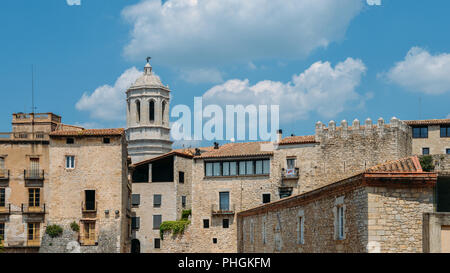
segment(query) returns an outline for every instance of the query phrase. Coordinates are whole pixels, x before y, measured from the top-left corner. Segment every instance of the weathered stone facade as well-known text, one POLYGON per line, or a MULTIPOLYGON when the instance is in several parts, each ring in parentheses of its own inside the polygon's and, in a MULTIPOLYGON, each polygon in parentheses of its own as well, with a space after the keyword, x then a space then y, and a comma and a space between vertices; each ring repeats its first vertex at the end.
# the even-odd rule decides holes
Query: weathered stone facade
POLYGON ((42 252, 60 252, 61 248, 72 242, 79 243, 81 252, 129 252, 130 244, 130 225, 131 209, 130 205, 131 185, 128 180, 127 150, 125 136, 123 129, 105 130, 84 130, 80 132, 70 132, 58 131, 51 133, 50 152, 50 184, 47 189, 48 214, 47 225, 58 225, 63 227, 65 234, 69 233, 68 237, 50 239, 48 236, 44 237, 42 252), (78 236, 71 235, 71 223, 76 223, 79 227, 78 236), (68 157, 73 157, 73 164, 68 163, 68 157))
POLYGON ((313 191, 239 213, 238 218, 238 232, 239 252, 422 252, 422 213, 433 211, 433 187, 436 181, 436 174, 418 172, 410 177, 392 173, 391 178, 362 174, 334 183, 313 191), (337 226, 336 207, 341 205, 344 209, 344 233, 342 237, 337 236, 337 226), (302 220, 302 228, 299 227, 302 220))

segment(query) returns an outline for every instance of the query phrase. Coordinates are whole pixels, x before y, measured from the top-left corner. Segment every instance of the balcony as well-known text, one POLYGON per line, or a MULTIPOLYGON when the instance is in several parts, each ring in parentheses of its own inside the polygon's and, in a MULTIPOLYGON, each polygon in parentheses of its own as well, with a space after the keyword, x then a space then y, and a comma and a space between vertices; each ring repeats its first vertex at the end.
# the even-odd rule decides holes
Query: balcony
POLYGON ((280 199, 285 198, 291 196, 293 191, 293 187, 280 186, 279 189, 279 193, 280 199))
POLYGON ((227 208, 219 207, 219 205, 213 204, 212 207, 212 214, 213 216, 226 215, 234 215, 235 213, 235 205, 229 205, 227 208))
POLYGON ((27 240, 27 246, 30 247, 40 247, 40 239, 37 239, 33 240, 27 240))
POLYGON ((96 237, 97 236, 93 235, 88 236, 82 235, 79 236, 79 241, 80 245, 85 246, 94 246, 98 244, 97 241, 96 237))
POLYGON ((290 169, 286 169, 282 168, 282 180, 297 179, 299 178, 299 168, 290 169))
POLYGON ((24 175, 25 185, 28 187, 43 187, 43 183, 45 178, 44 175, 44 170, 36 169, 32 169, 30 170, 24 170, 24 175))
POLYGON ((0 215, 7 215, 11 214, 11 204, 5 204, 4 206, 0 206, 0 215))
POLYGON ((44 204, 37 206, 31 206, 27 204, 22 204, 22 206, 21 210, 23 214, 44 214, 46 213, 46 209, 45 204, 44 204))
POLYGON ((0 186, 3 187, 7 187, 9 183, 10 175, 10 171, 5 169, 0 169, 0 186))
POLYGON ((95 201, 85 201, 87 202, 82 202, 82 213, 96 213, 97 211, 97 202, 95 201))

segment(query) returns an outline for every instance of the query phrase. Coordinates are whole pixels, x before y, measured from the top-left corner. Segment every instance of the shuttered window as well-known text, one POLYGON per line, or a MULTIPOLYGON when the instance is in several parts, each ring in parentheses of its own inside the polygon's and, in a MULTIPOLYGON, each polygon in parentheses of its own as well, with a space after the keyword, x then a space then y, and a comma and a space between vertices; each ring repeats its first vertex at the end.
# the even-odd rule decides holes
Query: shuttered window
POLYGON ((132 206, 139 206, 140 204, 140 194, 132 194, 132 206))
POLYGON ((140 227, 140 217, 132 217, 132 229, 134 230, 138 230, 140 227))
POLYGON ((153 215, 153 229, 159 229, 162 222, 162 215, 153 215))
POLYGON ((153 197, 153 206, 156 207, 161 207, 162 199, 162 195, 156 194, 153 197))

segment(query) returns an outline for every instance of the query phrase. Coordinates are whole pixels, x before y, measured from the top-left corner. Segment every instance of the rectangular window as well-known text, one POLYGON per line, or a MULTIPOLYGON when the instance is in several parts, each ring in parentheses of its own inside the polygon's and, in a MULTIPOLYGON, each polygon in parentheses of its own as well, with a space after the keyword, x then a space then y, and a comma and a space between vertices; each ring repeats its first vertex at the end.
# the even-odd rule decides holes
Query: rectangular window
POLYGON ((440 137, 450 137, 450 125, 444 125, 446 126, 441 126, 440 129, 440 137))
POLYGON ((6 200, 5 193, 5 188, 0 188, 0 207, 4 207, 6 206, 6 202, 5 198, 6 200))
POLYGON ((236 176, 237 174, 237 162, 230 162, 230 176, 236 176))
POLYGON ((422 148, 422 154, 425 155, 429 155, 430 153, 430 149, 428 148, 422 148))
POLYGON ((263 203, 270 203, 271 201, 271 195, 270 193, 268 194, 264 194, 262 195, 262 199, 263 203))
POLYGON ((246 161, 246 174, 249 175, 253 175, 254 173, 254 168, 253 163, 255 162, 251 161, 246 161))
POLYGON ((3 244, 3 242, 5 239, 5 223, 0 223, 0 244, 3 244))
POLYGON ((30 177, 40 177, 40 167, 39 158, 30 158, 30 177))
POLYGON ((131 199, 133 200, 131 200, 132 202, 132 206, 139 206, 140 204, 140 194, 132 194, 131 199))
POLYGON ((240 161, 239 164, 239 175, 245 175, 246 173, 246 168, 245 170, 246 165, 245 161, 240 161))
POLYGON ((38 188, 30 188, 29 191, 29 207, 32 208, 40 207, 40 189, 38 188))
POLYGON ((179 183, 184 183, 185 181, 185 176, 184 175, 185 173, 181 171, 179 173, 179 183))
POLYGON ((345 222, 344 217, 345 217, 344 212, 344 206, 342 205, 337 207, 338 227, 338 239, 344 239, 344 220, 345 222))
POLYGON ((211 163, 206 163, 205 171, 205 175, 208 176, 212 176, 213 172, 213 164, 211 163))
POLYGON ((153 207, 157 208, 161 207, 162 199, 162 195, 158 194, 154 194, 156 195, 153 195, 153 207))
POLYGON ((413 127, 413 138, 428 138, 428 127, 426 126, 422 126, 418 127, 413 127))
POLYGON ((229 219, 223 219, 223 228, 229 228, 229 219))
POLYGON ((4 169, 5 169, 5 158, 4 157, 0 157, 0 171, 4 169))
POLYGON ((263 162, 262 160, 258 160, 257 162, 256 160, 255 167, 255 174, 263 174, 263 162))
POLYGON ((74 144, 74 138, 67 138, 66 140, 66 144, 74 144))
POLYGON ((213 164, 213 175, 216 176, 221 176, 221 164, 220 162, 216 162, 214 163, 213 164))
POLYGON ((181 196, 182 209, 183 208, 187 207, 186 206, 186 196, 181 196))
POLYGON ((131 222, 132 220, 131 225, 133 230, 138 230, 140 227, 140 217, 132 217, 131 222))
POLYGON ((84 230, 83 235, 83 243, 86 245, 94 245, 96 240, 95 223, 94 221, 84 221, 83 226, 84 230))
POLYGON ((73 156, 66 156, 66 169, 74 169, 75 167, 75 157, 73 156))
POLYGON ((229 192, 221 192, 219 193, 220 203, 220 210, 223 211, 229 211, 229 192))
POLYGON ((223 162, 223 176, 229 176, 230 174, 230 162, 223 162))
POLYGON ((446 154, 449 155, 450 155, 450 148, 447 148, 446 150, 446 154))
POLYGON ((203 228, 209 228, 209 219, 203 219, 203 228))
POLYGON ((95 190, 85 190, 85 210, 88 211, 95 211, 96 209, 96 197, 95 190))
POLYGON ((269 174, 270 172, 270 160, 264 160, 263 163, 263 173, 265 174, 269 174))
POLYGON ((159 238, 155 238, 154 241, 154 248, 156 249, 160 249, 161 247, 160 242, 161 244, 161 239, 159 238))
POLYGON ((40 223, 28 223, 27 234, 28 247, 29 246, 39 246, 40 244, 40 223))
POLYGON ((159 229, 162 222, 162 215, 153 215, 153 229, 157 230, 158 229, 159 229))
POLYGON ((288 158, 287 161, 287 169, 294 169, 296 166, 296 159, 294 158, 288 158))
POLYGON ((110 144, 111 140, 110 142, 110 138, 103 138, 103 143, 106 144, 110 144))
POLYGON ((304 218, 303 216, 299 216, 297 220, 297 243, 299 244, 303 244, 304 242, 304 218))

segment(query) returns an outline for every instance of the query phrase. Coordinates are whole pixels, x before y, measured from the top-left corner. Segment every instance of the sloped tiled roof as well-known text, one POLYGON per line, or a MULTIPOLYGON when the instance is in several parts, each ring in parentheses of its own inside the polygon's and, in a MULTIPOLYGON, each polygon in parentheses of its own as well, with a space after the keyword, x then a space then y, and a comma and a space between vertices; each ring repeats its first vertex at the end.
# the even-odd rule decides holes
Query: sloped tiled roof
POLYGON ((404 121, 406 124, 411 126, 416 125, 437 125, 446 124, 450 124, 450 119, 431 119, 427 120, 410 120, 404 121))
POLYGON ((200 156, 196 156, 196 158, 212 158, 233 157, 241 157, 254 156, 267 155, 271 155, 274 153, 271 151, 267 151, 261 150, 261 144, 265 144, 270 142, 246 142, 244 143, 229 143, 222 145, 217 149, 212 148, 208 151, 203 152, 200 156))
POLYGON ((68 131, 62 130, 58 131, 54 131, 50 133, 50 136, 119 136, 125 133, 123 128, 114 128, 112 129, 93 129, 73 130, 68 131))
POLYGON ((316 143, 314 135, 308 135, 306 136, 292 136, 283 138, 280 142, 279 145, 299 144, 310 143, 316 143))
POLYGON ((365 172, 372 173, 387 173, 385 172, 394 173, 405 173, 405 172, 409 173, 418 172, 418 173, 423 172, 419 160, 417 156, 413 156, 411 157, 403 158, 398 160, 390 161, 374 166, 366 170, 365 172))
MULTIPOLYGON (((177 149, 167 153, 160 155, 156 157, 138 162, 132 165, 133 167, 147 164, 158 160, 169 156, 175 155, 183 157, 192 158, 195 156, 195 148, 185 148, 183 149, 177 149)), ((202 152, 206 152, 213 149, 213 147, 200 147, 202 148, 197 148, 202 152)))

